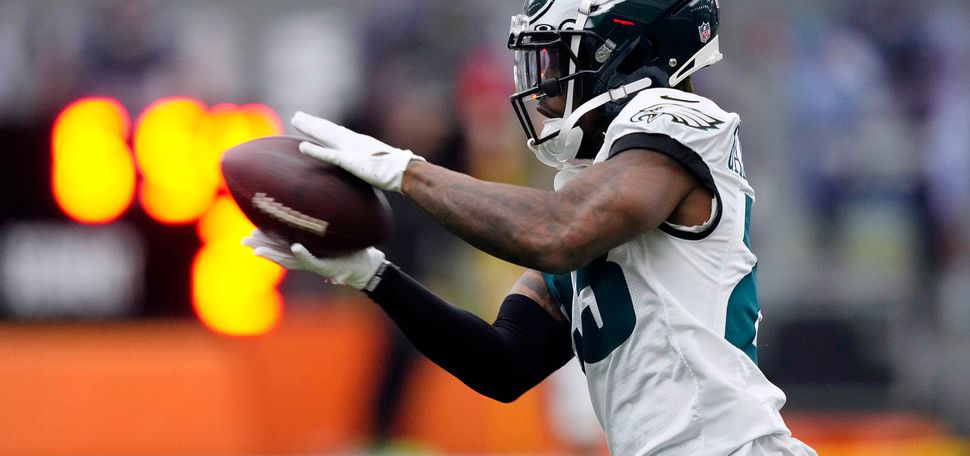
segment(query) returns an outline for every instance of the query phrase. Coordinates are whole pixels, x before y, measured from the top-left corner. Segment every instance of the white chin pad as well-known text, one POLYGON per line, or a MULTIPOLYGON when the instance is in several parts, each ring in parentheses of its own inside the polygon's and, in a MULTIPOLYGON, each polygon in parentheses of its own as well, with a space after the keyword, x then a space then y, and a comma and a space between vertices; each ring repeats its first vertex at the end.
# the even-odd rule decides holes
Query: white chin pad
POLYGON ((548 166, 560 169, 570 160, 576 157, 583 139, 583 130, 576 126, 565 132, 561 131, 564 121, 561 117, 545 120, 540 137, 545 137, 559 130, 559 135, 537 146, 531 139, 528 143, 529 149, 534 153, 539 161, 548 166))

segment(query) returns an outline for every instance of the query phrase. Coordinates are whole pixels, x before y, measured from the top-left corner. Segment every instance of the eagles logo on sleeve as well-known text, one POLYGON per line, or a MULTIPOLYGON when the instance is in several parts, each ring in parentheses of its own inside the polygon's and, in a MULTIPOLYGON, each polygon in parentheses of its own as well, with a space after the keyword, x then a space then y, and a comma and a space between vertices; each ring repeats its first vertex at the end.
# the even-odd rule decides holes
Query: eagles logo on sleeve
POLYGON ((712 116, 694 108, 675 103, 659 103, 646 108, 640 111, 631 118, 631 122, 635 122, 646 121, 646 123, 650 123, 662 116, 669 116, 673 122, 692 128, 705 131, 715 129, 724 122, 712 116))

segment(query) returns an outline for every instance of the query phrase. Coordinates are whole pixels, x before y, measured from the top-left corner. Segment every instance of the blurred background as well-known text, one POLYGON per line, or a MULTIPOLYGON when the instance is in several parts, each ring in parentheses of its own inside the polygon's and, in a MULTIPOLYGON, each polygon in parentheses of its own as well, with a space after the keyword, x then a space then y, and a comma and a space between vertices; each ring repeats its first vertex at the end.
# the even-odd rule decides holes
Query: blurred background
MULTIPOLYGON (((259 136, 292 132, 287 121, 297 109, 326 117, 423 155, 434 162, 487 179, 551 189, 551 175, 531 157, 507 99, 512 90, 507 38, 509 16, 520 10, 522 0, 179 0, 0 0, 0 174, 3 190, 0 226, 0 455, 523 454, 607 454, 577 367, 571 365, 510 406, 480 398, 416 353, 381 313, 361 296, 258 260, 237 243, 251 228, 223 189, 217 162, 225 148, 259 136)), ((742 116, 747 173, 757 192, 752 228, 763 314, 758 343, 762 370, 789 395, 784 414, 794 433, 827 455, 970 455, 970 254, 970 15, 966 0, 723 0, 721 33, 725 61, 698 74, 697 91, 742 116)), ((394 261, 454 302, 490 319, 520 269, 479 253, 439 228, 409 202, 390 195, 396 221, 395 238, 383 247, 394 261)))

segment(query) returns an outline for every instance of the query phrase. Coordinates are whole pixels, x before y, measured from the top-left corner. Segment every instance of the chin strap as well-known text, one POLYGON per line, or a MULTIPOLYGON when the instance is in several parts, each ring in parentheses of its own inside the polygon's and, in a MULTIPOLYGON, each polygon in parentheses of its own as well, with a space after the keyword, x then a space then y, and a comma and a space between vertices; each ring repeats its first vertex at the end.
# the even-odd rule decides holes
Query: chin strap
POLYGON ((533 152, 542 163, 555 168, 562 169, 568 161, 575 158, 582 142, 583 132, 581 128, 576 126, 579 119, 593 110, 609 102, 616 102, 624 99, 652 86, 653 82, 650 78, 645 78, 608 91, 593 98, 586 102, 564 119, 548 119, 540 137, 558 130, 556 137, 537 145, 531 138, 527 143, 528 148, 533 152))
MULTIPOLYGON (((596 0, 582 0, 578 9, 578 13, 574 26, 574 30, 584 30, 589 16, 592 12, 596 0)), ((565 116, 569 115, 574 102, 574 96, 575 80, 571 80, 567 83, 566 98, 566 105, 565 116)), ((571 53, 575 56, 579 56, 581 41, 581 36, 577 36, 572 37, 571 46, 571 53)), ((569 69, 569 74, 573 74, 577 71, 576 62, 570 60, 569 69)))
POLYGON ((563 130, 567 130, 573 128, 580 118, 595 109, 609 102, 616 102, 624 99, 652 86, 654 82, 649 78, 644 78, 605 92, 587 101, 566 118, 562 126, 563 130))

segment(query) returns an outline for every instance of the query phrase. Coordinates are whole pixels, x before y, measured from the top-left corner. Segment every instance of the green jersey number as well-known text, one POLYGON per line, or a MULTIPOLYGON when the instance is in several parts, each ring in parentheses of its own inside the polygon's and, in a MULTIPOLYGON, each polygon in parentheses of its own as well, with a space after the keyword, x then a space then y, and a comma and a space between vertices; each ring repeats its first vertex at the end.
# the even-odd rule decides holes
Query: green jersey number
POLYGON ((583 293, 586 288, 590 288, 595 300, 581 311, 581 324, 582 332, 574 329, 573 336, 577 354, 582 363, 593 363, 601 361, 629 338, 634 331, 636 316, 631 295, 621 267, 616 263, 607 261, 605 255, 578 270, 576 279, 577 293, 583 293), (598 324, 594 317, 594 306, 597 311, 603 324, 598 324))

